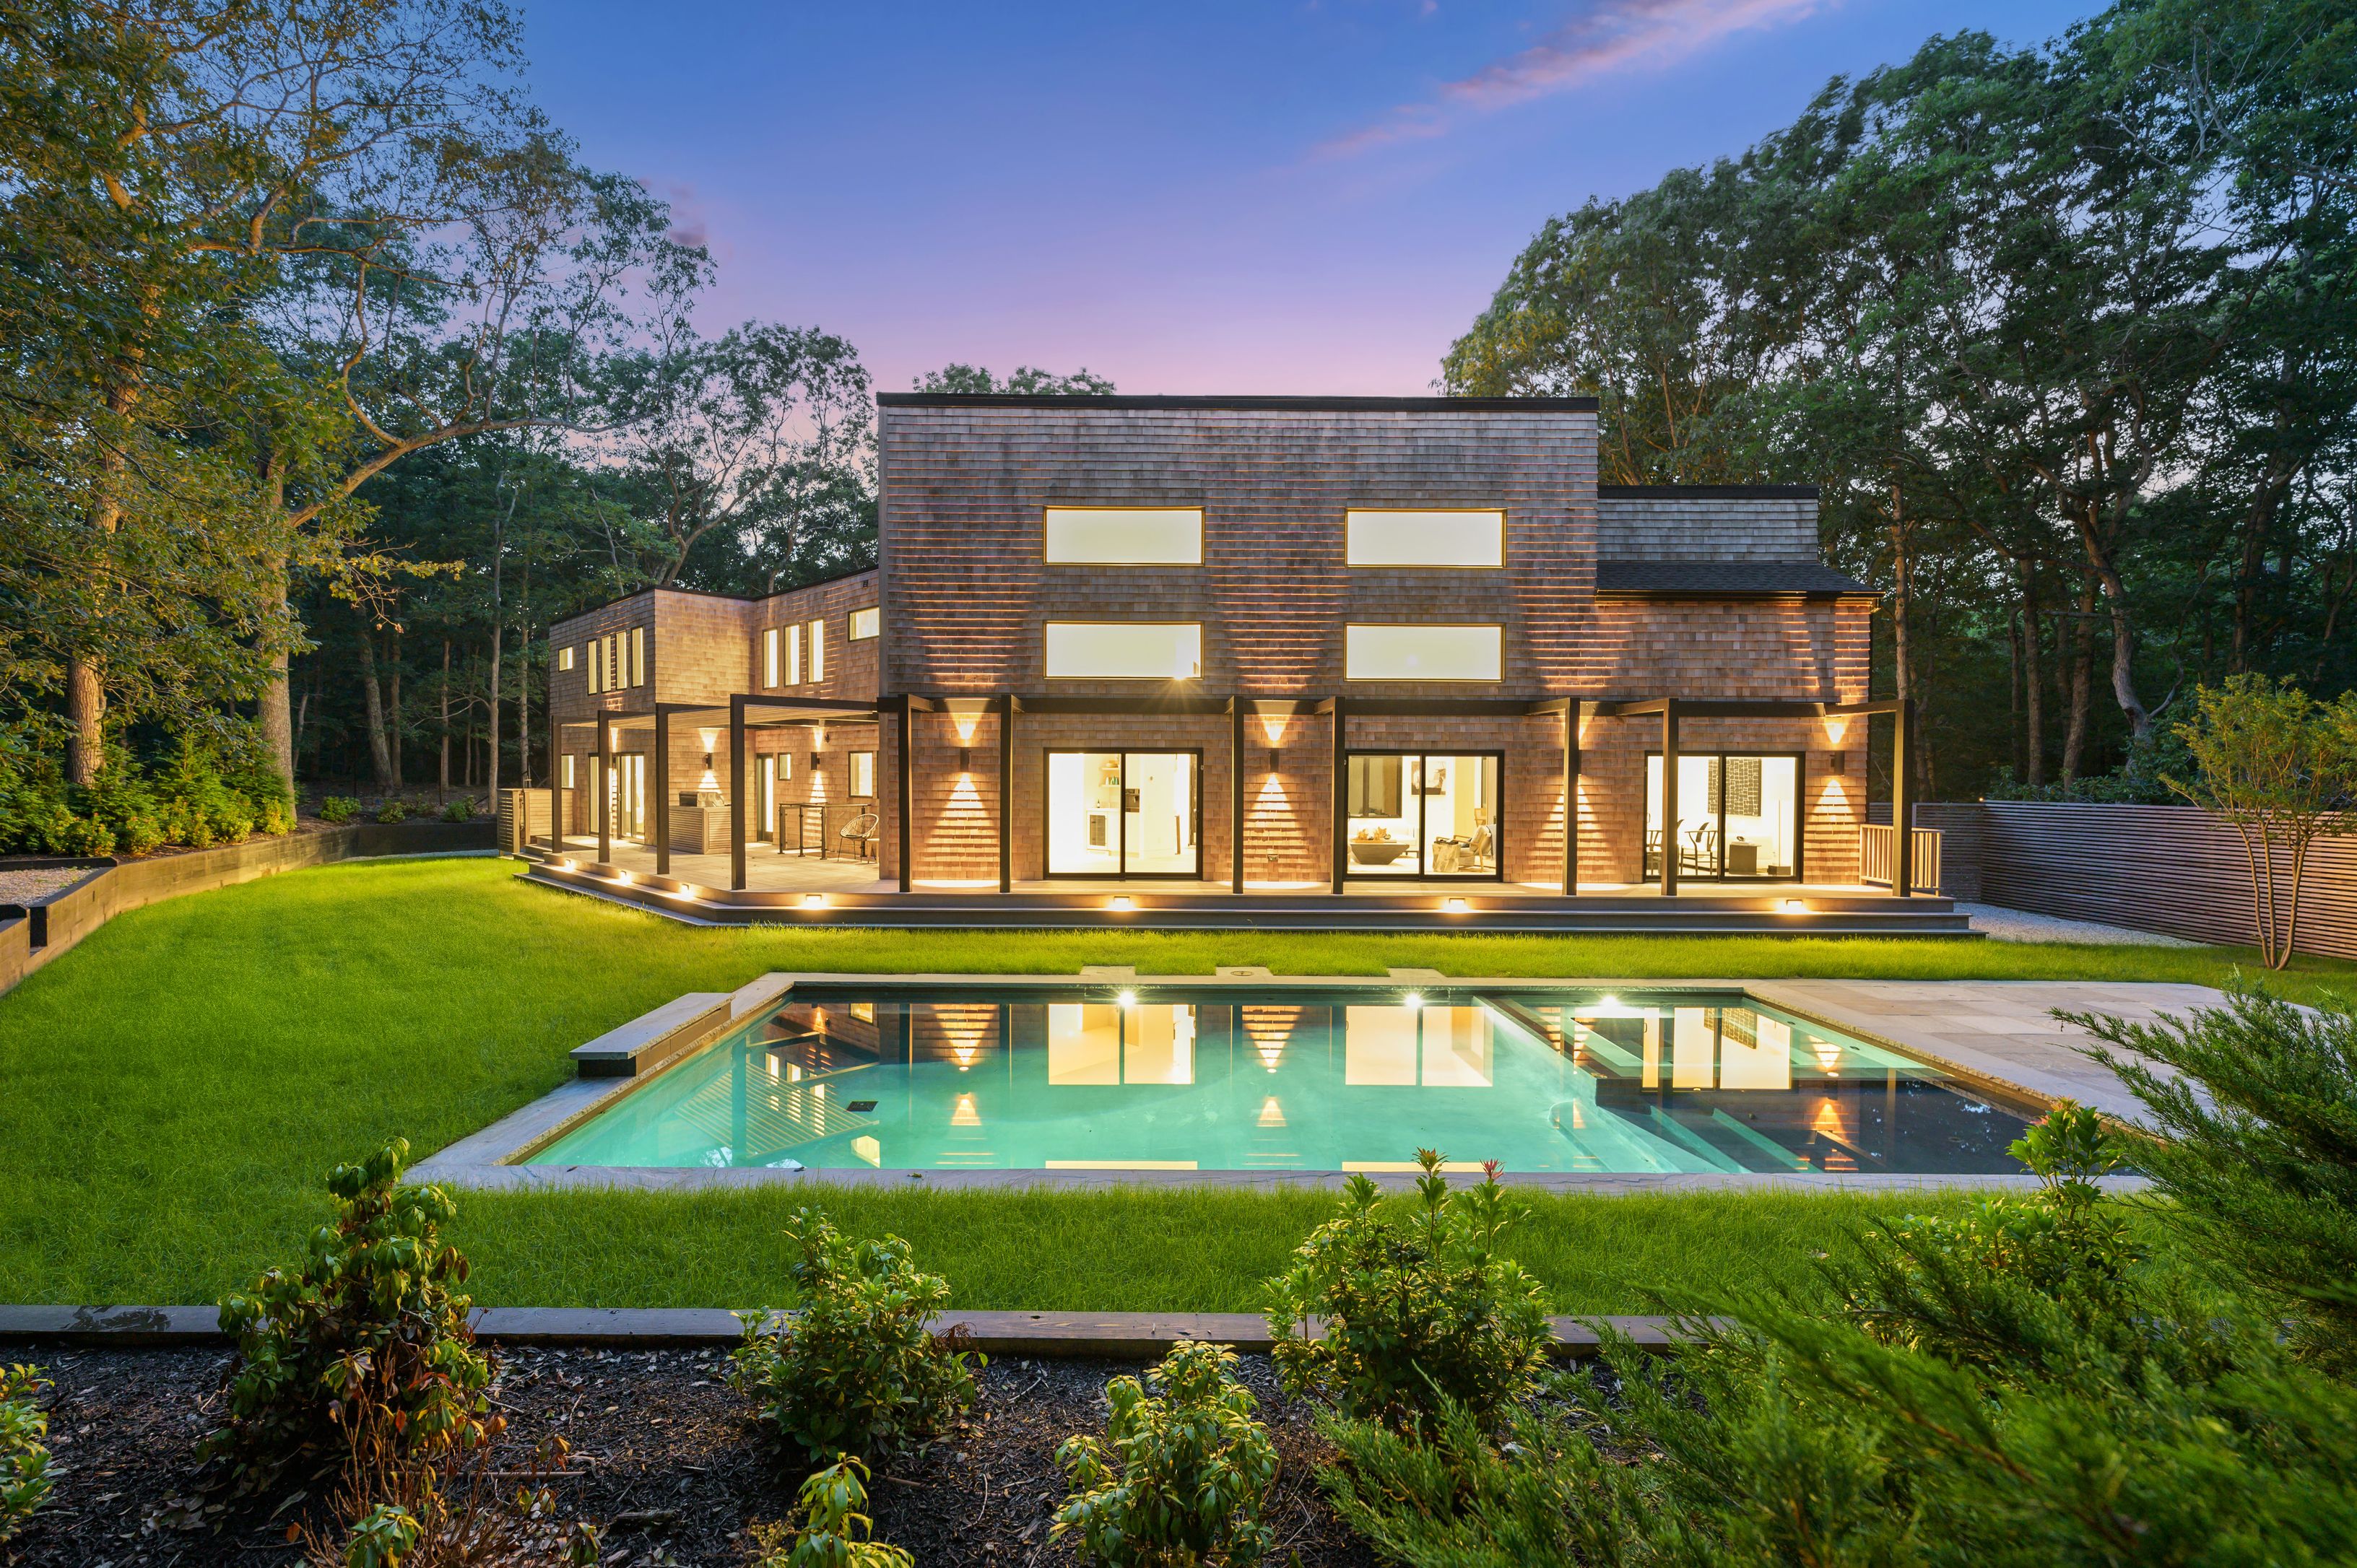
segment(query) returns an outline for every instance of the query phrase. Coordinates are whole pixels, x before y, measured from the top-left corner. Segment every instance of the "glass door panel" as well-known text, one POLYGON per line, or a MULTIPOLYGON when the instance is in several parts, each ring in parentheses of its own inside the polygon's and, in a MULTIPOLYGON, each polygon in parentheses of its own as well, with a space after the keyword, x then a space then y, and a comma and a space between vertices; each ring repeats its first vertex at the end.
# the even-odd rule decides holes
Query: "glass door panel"
POLYGON ((1121 841, 1123 811, 1122 754, 1107 752, 1049 752, 1047 757, 1047 873, 1051 875, 1118 875, 1122 866, 1121 841))
POLYGON ((1416 759, 1422 818, 1421 842, 1426 871, 1438 875, 1495 875, 1499 873, 1498 815, 1499 761, 1494 757, 1428 755, 1416 759))
POLYGON ((1724 759, 1724 874, 1731 878, 1792 879, 1798 873, 1799 761, 1791 757, 1730 755, 1724 759))
POLYGON ((610 775, 612 792, 609 801, 611 832, 613 836, 636 839, 644 837, 645 807, 644 803, 645 756, 627 752, 616 757, 610 775))
POLYGON ((1361 753, 1348 758, 1348 871, 1353 875, 1416 876, 1422 874, 1420 819, 1421 758, 1410 756, 1361 753))
POLYGON ((1123 869, 1125 874, 1151 875, 1192 875, 1200 869, 1196 836, 1196 758, 1192 753, 1127 753, 1122 757, 1124 816, 1122 826, 1123 869))

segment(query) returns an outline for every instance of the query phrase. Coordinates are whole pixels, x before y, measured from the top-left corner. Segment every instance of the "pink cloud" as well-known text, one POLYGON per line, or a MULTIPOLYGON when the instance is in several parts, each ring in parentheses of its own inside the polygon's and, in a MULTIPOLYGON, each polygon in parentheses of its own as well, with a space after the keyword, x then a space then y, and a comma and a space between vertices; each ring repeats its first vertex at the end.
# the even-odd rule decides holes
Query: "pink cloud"
POLYGON ((1465 77, 1443 84, 1427 99, 1398 105, 1375 122, 1327 143, 1317 150, 1324 157, 1346 156, 1401 142, 1443 136, 1463 117, 1488 113, 1562 92, 1613 70, 1663 67, 1694 55, 1733 33, 1795 22, 1815 12, 1825 0, 1600 0, 1537 43, 1465 77))

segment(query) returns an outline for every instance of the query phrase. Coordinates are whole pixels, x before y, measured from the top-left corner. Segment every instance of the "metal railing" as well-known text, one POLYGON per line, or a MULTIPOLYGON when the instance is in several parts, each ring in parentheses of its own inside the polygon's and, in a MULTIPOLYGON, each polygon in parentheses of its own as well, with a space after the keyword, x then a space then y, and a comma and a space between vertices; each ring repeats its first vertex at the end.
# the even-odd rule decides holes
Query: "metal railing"
MULTIPOLYGON (((1894 886, 1896 840, 1893 826, 1886 823, 1860 825, 1860 882, 1867 886, 1894 886)), ((1910 882, 1914 891, 1936 893, 1942 886, 1943 832, 1937 829, 1919 828, 1912 829, 1912 860, 1910 882)))

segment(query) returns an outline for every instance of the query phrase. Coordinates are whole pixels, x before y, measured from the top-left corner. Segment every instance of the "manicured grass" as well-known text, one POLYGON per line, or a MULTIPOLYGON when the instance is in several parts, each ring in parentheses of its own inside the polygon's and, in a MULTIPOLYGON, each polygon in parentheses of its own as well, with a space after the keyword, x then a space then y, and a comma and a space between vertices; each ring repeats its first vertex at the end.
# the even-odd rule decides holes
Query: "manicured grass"
MULTIPOLYGON (((1451 973, 1627 977, 1818 975, 2218 981, 2250 955, 2203 950, 1740 939, 1382 938, 1308 934, 960 933, 700 929, 515 882, 513 864, 456 859, 328 866, 168 902, 121 917, 0 1001, 0 1301, 202 1302, 296 1255, 326 1210, 319 1176, 398 1133, 422 1155, 526 1102, 565 1078, 568 1047, 684 991, 729 989, 770 970, 1071 972, 1089 962, 1134 963, 1147 972, 1209 972, 1218 962, 1263 962, 1285 972, 1379 973, 1388 965, 1432 966, 1451 973)), ((962 1305, 1075 1309, 1239 1307, 1329 1200, 1305 1194, 921 1195, 844 1193, 831 1204, 854 1229, 896 1229, 952 1279, 962 1305)), ((794 1197, 759 1193, 674 1197, 610 1194, 466 1197, 459 1229, 488 1303, 757 1305, 783 1294, 777 1229, 794 1197)), ((1520 1245, 1567 1311, 1641 1310, 1641 1286, 1794 1277, 1875 1207, 1783 1196, 1544 1201, 1520 1245)), ((2357 966, 2307 960, 2283 988, 2303 997, 2328 984, 2357 990, 2357 966)))

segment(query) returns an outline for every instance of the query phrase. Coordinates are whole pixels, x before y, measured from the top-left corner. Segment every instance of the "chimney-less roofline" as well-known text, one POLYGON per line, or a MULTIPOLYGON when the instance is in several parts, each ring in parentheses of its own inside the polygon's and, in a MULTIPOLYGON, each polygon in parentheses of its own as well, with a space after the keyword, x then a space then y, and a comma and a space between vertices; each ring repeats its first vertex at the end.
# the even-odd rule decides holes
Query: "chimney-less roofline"
POLYGON ((1770 485, 1767 484, 1720 485, 1598 485, 1598 499, 1820 499, 1820 486, 1813 484, 1770 485))
POLYGON ((1394 397, 1244 395, 1234 396, 960 393, 879 392, 876 401, 880 407, 1153 411, 1240 411, 1366 413, 1596 413, 1600 405, 1595 397, 1509 398, 1470 397, 1394 397))

